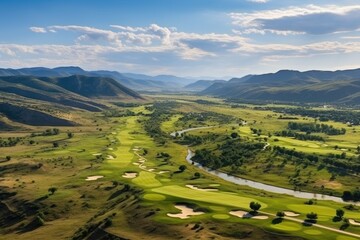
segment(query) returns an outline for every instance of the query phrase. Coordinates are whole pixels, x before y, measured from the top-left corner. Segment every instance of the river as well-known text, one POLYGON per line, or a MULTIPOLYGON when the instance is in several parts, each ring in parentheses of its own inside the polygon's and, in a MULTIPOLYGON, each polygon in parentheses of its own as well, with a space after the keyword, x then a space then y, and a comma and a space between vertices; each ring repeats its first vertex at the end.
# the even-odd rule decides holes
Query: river
MULTIPOLYGON (((192 161, 191 159, 195 154, 188 148, 188 153, 186 159, 189 163, 209 173, 229 182, 235 183, 235 184, 248 186, 257 189, 280 194, 286 194, 297 198, 310 199, 324 200, 328 200, 340 203, 353 203, 351 202, 346 202, 341 198, 328 195, 312 193, 292 190, 290 189, 279 187, 258 182, 230 175, 226 173, 215 170, 212 170, 206 167, 205 167, 198 163, 192 161)), ((210 128, 212 127, 201 127, 197 128, 191 128, 183 130, 177 132, 178 134, 182 134, 182 133, 201 129, 210 128)), ((172 132, 170 136, 175 136, 176 132, 172 132)), ((356 205, 360 205, 360 203, 356 203, 356 205)))

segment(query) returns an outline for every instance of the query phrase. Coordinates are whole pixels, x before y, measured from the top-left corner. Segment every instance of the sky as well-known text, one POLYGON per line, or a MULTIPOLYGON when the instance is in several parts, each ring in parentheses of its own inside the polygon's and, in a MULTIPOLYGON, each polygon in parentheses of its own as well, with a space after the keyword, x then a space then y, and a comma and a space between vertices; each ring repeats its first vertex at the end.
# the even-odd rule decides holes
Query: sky
POLYGON ((301 70, 334 70, 360 68, 360 0, 321 0, 317 1, 271 0, 96 0, 0 0, 0 68, 79 66, 87 70, 111 70, 152 75, 167 74, 205 78, 220 79, 272 72, 284 69, 301 70))

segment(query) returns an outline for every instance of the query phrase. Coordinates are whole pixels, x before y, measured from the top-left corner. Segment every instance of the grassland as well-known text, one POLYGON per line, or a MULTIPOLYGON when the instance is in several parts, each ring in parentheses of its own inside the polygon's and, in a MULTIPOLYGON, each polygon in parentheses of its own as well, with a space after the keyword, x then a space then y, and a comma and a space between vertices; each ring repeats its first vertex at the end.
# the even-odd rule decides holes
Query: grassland
MULTIPOLYGON (((69 128, 60 128, 60 134, 53 136, 39 136, 34 138, 35 144, 29 144, 28 132, 11 133, 11 135, 25 137, 24 141, 16 146, 8 148, 0 148, 1 156, 11 154, 11 161, 0 163, 2 171, 0 185, 4 192, 17 192, 15 196, 2 200, 14 212, 26 212, 28 217, 11 226, 5 227, 1 232, 0 239, 82 239, 91 236, 96 229, 105 229, 105 233, 129 239, 172 239, 182 237, 193 239, 222 239, 246 236, 250 239, 304 239, 349 240, 357 238, 333 231, 342 227, 343 222, 334 222, 333 217, 337 209, 346 205, 325 201, 318 201, 316 205, 305 205, 303 199, 298 199, 288 196, 270 193, 230 183, 202 171, 186 162, 187 147, 179 144, 168 137, 164 144, 159 144, 146 133, 141 122, 146 121, 148 117, 142 115, 104 119, 100 114, 93 116, 94 122, 90 122, 85 126, 69 128), (252 200, 262 204, 261 213, 270 217, 265 220, 239 218, 228 214, 233 210, 249 211, 249 204, 252 200), (185 203, 205 213, 185 219, 170 218, 167 214, 179 212, 174 206, 178 203, 185 203), (310 211, 318 213, 318 224, 332 229, 326 229, 313 226, 304 226, 302 222, 310 211), (299 213, 297 220, 285 219, 280 222, 274 221, 276 212, 286 210, 299 213), (21 224, 26 225, 39 215, 45 220, 44 225, 22 232, 21 224), (29 209, 21 209, 20 204, 25 201, 36 204, 38 209, 32 213, 29 209), (191 189, 185 185, 192 185, 202 188, 215 188, 219 191, 210 192, 191 189), (125 172, 136 172, 137 176, 131 179, 121 177, 125 172), (84 181, 89 176, 104 176, 94 181, 84 181), (47 192, 49 187, 57 187, 57 191, 52 195, 47 192), (68 130, 75 135, 71 138, 66 137, 68 130), (186 171, 179 171, 180 165, 186 165, 186 171), (161 157, 159 153, 168 153, 168 158, 161 157), (60 143, 58 148, 53 147, 54 142, 60 143), (112 224, 103 226, 110 218, 112 224), (200 177, 193 177, 196 172, 200 172, 200 177), (92 231, 90 226, 96 226, 92 231)), ((250 109, 238 109, 227 107, 218 99, 206 99, 217 104, 205 105, 194 102, 196 98, 192 96, 182 96, 174 114, 168 120, 161 123, 161 130, 167 134, 178 128, 176 124, 182 115, 194 111, 208 111, 219 112, 244 119, 253 127, 262 129, 265 137, 267 133, 286 127, 286 123, 276 119, 273 112, 250 109)), ((347 128, 349 136, 331 136, 326 142, 330 147, 315 143, 284 138, 268 143, 299 149, 310 152, 321 150, 337 153, 342 151, 330 148, 335 144, 352 149, 353 155, 357 144, 358 128, 354 132, 347 128)), ((227 134, 235 130, 242 136, 254 139, 259 137, 252 134, 249 126, 240 126, 230 123, 210 129, 214 133, 227 134)), ((263 178, 254 170, 253 175, 246 175, 250 178, 255 176, 264 181, 274 178, 273 183, 281 186, 282 178, 270 173, 263 178)), ((336 179, 341 185, 341 190, 354 185, 344 175, 336 179)), ((360 220, 360 210, 345 210, 345 217, 360 220)), ((360 235, 360 228, 351 225, 346 228, 346 232, 360 235)), ((143 106, 130 109, 137 113, 152 113, 143 106)), ((194 131, 194 135, 205 135, 209 130, 194 131)), ((328 179, 327 173, 319 171, 321 178, 328 179)), ((207 143, 208 147, 213 147, 217 143, 207 143)), ((332 123, 336 126, 347 127, 338 123, 332 123)), ((31 131, 41 131, 44 129, 36 128, 31 131)), ((0 133, 5 137, 10 133, 0 133)), ((171 96, 175 101, 177 96, 171 96)), ((313 121, 302 119, 298 121, 313 121)))

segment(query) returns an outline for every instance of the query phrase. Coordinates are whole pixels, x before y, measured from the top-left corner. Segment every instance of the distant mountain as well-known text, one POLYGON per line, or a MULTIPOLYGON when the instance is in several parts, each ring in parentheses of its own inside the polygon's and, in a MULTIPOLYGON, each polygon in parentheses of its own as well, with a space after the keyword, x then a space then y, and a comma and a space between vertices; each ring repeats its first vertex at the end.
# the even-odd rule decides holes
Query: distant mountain
POLYGON ((196 81, 197 80, 192 79, 179 77, 171 75, 164 75, 150 76, 142 74, 127 73, 123 73, 123 75, 134 79, 138 79, 156 81, 165 82, 169 82, 177 84, 177 85, 182 87, 187 85, 196 81))
POLYGON ((110 99, 141 99, 141 96, 137 93, 127 88, 110 78, 92 77, 78 75, 74 75, 69 77, 42 77, 22 76, 0 77, 0 93, 14 94, 22 97, 70 106, 91 111, 99 111, 104 105, 100 104, 93 100, 95 98, 110 99))
POLYGON ((237 99, 283 101, 306 102, 326 102, 351 103, 360 104, 360 69, 336 71, 309 71, 303 72, 288 70, 283 70, 273 73, 258 75, 249 75, 242 78, 233 78, 227 82, 215 83, 200 93, 203 94, 237 99))
POLYGON ((24 76, 47 77, 68 77, 74 75, 78 75, 98 77, 108 77, 114 79, 124 86, 137 91, 176 91, 188 84, 195 81, 195 80, 168 75, 150 76, 141 74, 125 73, 120 73, 116 71, 98 70, 100 71, 86 71, 78 67, 70 66, 68 67, 47 68, 41 67, 28 68, 16 69, 0 69, 0 76, 24 76))
POLYGON ((186 90, 197 92, 203 91, 204 90, 214 84, 219 83, 226 83, 226 81, 224 80, 199 80, 195 82, 187 85, 183 88, 186 90))

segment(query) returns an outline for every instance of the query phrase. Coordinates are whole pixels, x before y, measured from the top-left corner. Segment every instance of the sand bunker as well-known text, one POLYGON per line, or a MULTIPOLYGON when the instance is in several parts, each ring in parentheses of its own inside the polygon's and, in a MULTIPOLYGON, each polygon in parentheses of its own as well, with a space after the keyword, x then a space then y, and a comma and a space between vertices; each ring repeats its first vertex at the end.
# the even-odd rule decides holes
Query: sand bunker
POLYGON ((92 181, 105 177, 103 176, 89 176, 84 180, 88 181, 92 181))
POLYGON ((112 160, 114 159, 114 157, 110 155, 109 156, 108 154, 107 159, 112 160))
POLYGON ((96 153, 91 155, 95 156, 101 156, 103 154, 101 153, 96 153))
POLYGON ((296 217, 300 215, 300 214, 295 213, 290 211, 284 211, 285 216, 292 217, 296 217))
POLYGON ((183 212, 175 214, 168 213, 167 216, 175 218, 186 219, 190 217, 191 216, 200 215, 205 213, 203 212, 194 212, 193 209, 188 207, 184 205, 175 205, 175 208, 179 209, 179 210, 183 212))
POLYGON ((251 217, 251 219, 264 220, 269 218, 270 217, 263 215, 259 215, 261 216, 255 216, 251 217))
POLYGON ((186 185, 186 187, 187 187, 194 190, 205 191, 218 191, 218 189, 212 188, 199 188, 193 185, 186 185))
POLYGON ((127 178, 131 178, 129 179, 137 177, 137 173, 131 172, 127 172, 123 174, 122 177, 127 178))
POLYGON ((113 151, 115 149, 111 148, 108 148, 108 150, 113 151))
POLYGON ((356 226, 360 226, 360 222, 358 222, 353 219, 349 219, 349 223, 352 225, 356 226))
POLYGON ((170 171, 159 171, 158 174, 162 174, 167 173, 170 171))
POLYGON ((268 219, 268 216, 262 215, 257 216, 253 216, 253 215, 245 211, 244 211, 238 210, 240 211, 230 211, 229 214, 242 218, 248 218, 262 220, 268 219))

